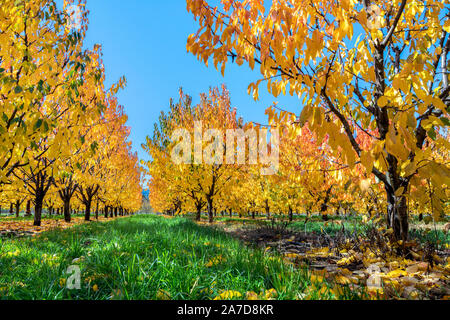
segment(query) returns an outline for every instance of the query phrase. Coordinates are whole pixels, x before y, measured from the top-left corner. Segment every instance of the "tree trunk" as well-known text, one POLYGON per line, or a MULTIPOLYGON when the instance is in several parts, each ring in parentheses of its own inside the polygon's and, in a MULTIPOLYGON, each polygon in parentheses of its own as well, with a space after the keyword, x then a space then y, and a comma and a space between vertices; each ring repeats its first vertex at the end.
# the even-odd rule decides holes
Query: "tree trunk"
POLYGON ((322 220, 324 221, 328 221, 328 215, 326 214, 327 206, 326 202, 324 202, 321 206, 320 213, 321 211, 322 216, 322 220))
POLYGON ((270 219, 270 208, 268 203, 268 199, 266 199, 265 202, 265 209, 267 218, 270 219))
POLYGON ((85 221, 90 221, 91 205, 91 200, 89 197, 85 203, 85 221))
POLYGON ((64 199, 64 211, 63 209, 64 215, 64 220, 67 222, 71 222, 70 202, 70 199, 66 199, 68 198, 64 199))
POLYGON ((214 214, 213 206, 213 202, 212 198, 209 198, 208 196, 207 201, 208 207, 208 211, 209 223, 212 223, 214 219, 213 212, 214 214))
POLYGON ((202 207, 201 205, 197 205, 196 208, 197 209, 195 219, 196 221, 200 221, 201 219, 201 211, 202 207))
POLYGON ((231 219, 232 217, 232 209, 229 209, 229 215, 231 219))
POLYGON ((255 211, 252 211, 251 216, 252 214, 252 219, 255 219, 255 211))
POLYGON ((98 220, 99 208, 98 204, 98 200, 97 199, 96 207, 95 216, 96 220, 98 220))
POLYGON ((34 226, 41 226, 41 222, 43 203, 43 197, 37 196, 36 195, 35 204, 35 209, 34 222, 34 226))
POLYGON ((387 198, 388 202, 387 211, 387 222, 388 228, 393 229, 393 235, 396 240, 408 241, 408 219, 407 204, 406 197, 402 196, 396 197, 393 193, 387 192, 387 198))
POLYGON ((27 200, 26 211, 26 216, 31 216, 31 200, 27 200))
POLYGON ((20 205, 20 201, 18 199, 15 204, 16 214, 17 219, 19 216, 20 205))
POLYGON ((292 222, 293 220, 293 211, 291 207, 289 205, 289 221, 292 222))
POLYGON ((117 217, 118 215, 118 209, 116 206, 114 209, 114 216, 117 217))
POLYGON ((12 215, 14 211, 13 207, 14 209, 14 203, 11 202, 10 205, 10 209, 9 214, 12 215))

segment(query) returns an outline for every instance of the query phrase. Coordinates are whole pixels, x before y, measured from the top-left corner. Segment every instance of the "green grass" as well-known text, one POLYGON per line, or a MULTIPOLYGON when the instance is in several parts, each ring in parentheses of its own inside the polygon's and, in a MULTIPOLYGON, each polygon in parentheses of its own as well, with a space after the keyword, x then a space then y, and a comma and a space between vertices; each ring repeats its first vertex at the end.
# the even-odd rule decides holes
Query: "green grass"
MULTIPOLYGON (((169 219, 154 215, 139 215, 106 222, 96 222, 75 226, 69 229, 46 232, 34 238, 0 239, 0 299, 162 299, 161 289, 172 299, 212 299, 227 290, 238 291, 244 299, 246 292, 252 291, 258 293, 274 288, 278 299, 295 299, 307 292, 310 299, 358 299, 365 296, 365 292, 353 292, 347 287, 339 298, 323 287, 332 288, 334 284, 325 282, 317 288, 311 284, 309 272, 306 268, 296 268, 284 262, 281 256, 245 245, 214 226, 198 225, 188 218, 177 218, 169 219), (63 282, 71 275, 66 273, 69 265, 78 265, 81 271, 81 289, 68 289, 63 282)), ((332 236, 340 229, 340 225, 329 223, 325 226, 323 221, 313 218, 307 224, 307 232, 326 232, 332 236)), ((438 239, 443 243, 448 243, 448 236, 440 231, 427 233, 415 231, 411 235, 425 241, 432 241, 438 239)), ((347 232, 364 233, 365 227, 358 218, 343 220, 347 232)), ((304 231, 304 222, 298 218, 288 226, 295 231, 304 231)), ((236 223, 236 218, 216 217, 223 222, 236 223)), ((267 224, 262 219, 254 224, 267 224)), ((246 220, 245 224, 250 224, 252 220, 246 220)))
MULTIPOLYGON (((172 299, 212 299, 225 290, 234 290, 244 294, 249 291, 259 292, 273 288, 277 291, 279 299, 294 299, 310 285, 308 273, 306 269, 295 269, 290 265, 283 263, 280 257, 265 255, 262 250, 248 248, 238 241, 219 231, 212 228, 199 226, 187 219, 181 218, 168 219, 151 215, 144 215, 124 218, 108 222, 95 222, 85 225, 80 225, 63 231, 59 230, 43 233, 39 237, 31 239, 0 240, 0 299, 156 299, 161 297, 158 293, 159 289, 166 291, 172 299), (81 289, 67 289, 63 282, 69 275, 65 272, 71 264, 78 264, 81 270, 81 289), (207 268, 208 262, 221 255, 224 259, 219 263, 207 268), (94 285, 99 288, 95 292, 94 285)), ((312 298, 332 299, 331 293, 315 297, 313 293, 312 298)), ((346 298, 354 299, 356 294, 349 292, 346 298)))

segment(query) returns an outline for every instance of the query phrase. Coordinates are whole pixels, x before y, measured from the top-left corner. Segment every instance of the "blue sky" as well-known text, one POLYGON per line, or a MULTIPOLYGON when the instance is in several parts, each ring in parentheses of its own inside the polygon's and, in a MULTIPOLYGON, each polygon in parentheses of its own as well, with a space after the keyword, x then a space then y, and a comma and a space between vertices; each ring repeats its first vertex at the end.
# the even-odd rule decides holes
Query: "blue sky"
POLYGON ((186 42, 188 35, 197 31, 197 26, 191 14, 187 12, 185 0, 158 1, 154 0, 87 0, 87 7, 90 12, 89 19, 89 28, 85 45, 91 48, 95 43, 102 44, 106 74, 106 85, 108 86, 124 75, 127 80, 127 87, 118 94, 119 102, 123 106, 129 118, 127 124, 131 129, 130 138, 136 151, 141 159, 150 159, 140 146, 145 142, 145 137, 152 134, 153 124, 157 121, 160 111, 168 109, 170 97, 177 99, 179 87, 183 87, 185 92, 193 97, 195 103, 199 102, 199 93, 208 91, 209 87, 226 84, 230 92, 232 106, 237 108, 238 114, 248 121, 267 123, 265 109, 275 101, 279 102, 278 106, 290 111, 300 112, 301 108, 298 98, 289 96, 276 99, 267 92, 264 84, 261 84, 260 99, 257 103, 247 93, 247 88, 250 83, 260 78, 259 71, 252 72, 245 64, 240 67, 234 64, 228 65, 224 78, 213 66, 207 67, 194 56, 186 51, 186 42))

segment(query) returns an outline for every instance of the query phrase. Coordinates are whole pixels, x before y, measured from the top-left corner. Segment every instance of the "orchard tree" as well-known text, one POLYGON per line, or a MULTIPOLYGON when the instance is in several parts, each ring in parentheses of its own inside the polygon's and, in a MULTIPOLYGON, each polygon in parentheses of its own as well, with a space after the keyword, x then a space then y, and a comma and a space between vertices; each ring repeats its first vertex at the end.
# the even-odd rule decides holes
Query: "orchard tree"
MULTIPOLYGON (((431 151, 424 143, 429 136, 438 149, 448 150, 448 141, 435 135, 450 123, 447 117, 450 104, 448 76, 448 54, 450 47, 450 10, 445 0, 389 1, 355 1, 277 0, 268 11, 261 0, 222 0, 220 7, 212 7, 206 0, 187 0, 187 8, 199 23, 200 29, 188 38, 187 49, 207 64, 211 56, 215 68, 224 72, 227 62, 246 63, 253 70, 257 64, 262 78, 248 87, 256 99, 260 82, 266 81, 268 90, 274 96, 287 93, 303 98, 304 104, 300 119, 301 123, 309 122, 312 130, 320 134, 329 133, 335 141, 329 145, 341 148, 346 164, 352 167, 359 161, 384 184, 387 200, 387 222, 397 240, 406 240, 408 236, 408 222, 407 201, 411 187, 424 191, 421 181, 426 178, 434 182, 433 188, 442 194, 449 182, 450 171, 446 163, 432 157, 431 151), (373 145, 372 150, 364 151, 356 139, 356 126, 371 137, 373 145), (325 121, 325 115, 330 113, 335 116, 332 122, 325 121), (377 131, 374 136, 368 130, 377 131)), ((433 202, 437 212, 443 211, 437 202, 433 202)), ((448 198, 448 190, 443 194, 448 198)))
MULTIPOLYGON (((54 108, 51 101, 55 101, 61 98, 61 93, 64 92, 67 102, 75 93, 80 85, 78 74, 83 67, 81 52, 83 40, 87 26, 87 11, 81 11, 78 29, 71 27, 68 14, 57 9, 56 2, 51 0, 42 0, 24 1, 6 0, 1 2, 0 13, 0 107, 1 114, 0 125, 0 183, 7 183, 15 169, 28 165, 30 157, 27 153, 39 144, 44 133, 56 125, 63 114, 70 113, 75 116, 83 111, 81 106, 73 101, 64 108, 54 108)), ((74 1, 65 1, 67 6, 71 5, 74 1)), ((48 149, 44 148, 39 156, 43 155, 48 149)), ((32 157, 37 161, 35 153, 32 157)))
POLYGON ((201 94, 200 103, 195 106, 191 106, 191 98, 180 91, 180 103, 171 104, 171 109, 168 115, 162 114, 153 139, 147 138, 147 144, 142 147, 149 153, 153 160, 147 163, 149 173, 152 177, 149 185, 152 208, 161 208, 170 204, 173 210, 180 212, 186 199, 194 200, 197 213, 198 220, 202 209, 206 204, 210 223, 214 218, 214 212, 217 208, 215 201, 217 200, 221 191, 227 189, 240 165, 228 164, 225 160, 225 132, 229 129, 237 129, 240 123, 236 116, 236 109, 231 108, 231 103, 227 89, 223 85, 222 89, 212 87, 207 94, 201 94), (180 136, 187 139, 184 144, 185 148, 178 150, 180 136), (182 130, 186 137, 181 133, 176 140, 172 141, 172 133, 181 132, 175 130, 182 130), (182 158, 186 161, 174 161, 174 156, 182 158), (220 130, 219 134, 214 133, 210 134, 211 130, 220 130), (164 198, 166 198, 166 203, 164 206, 164 198))

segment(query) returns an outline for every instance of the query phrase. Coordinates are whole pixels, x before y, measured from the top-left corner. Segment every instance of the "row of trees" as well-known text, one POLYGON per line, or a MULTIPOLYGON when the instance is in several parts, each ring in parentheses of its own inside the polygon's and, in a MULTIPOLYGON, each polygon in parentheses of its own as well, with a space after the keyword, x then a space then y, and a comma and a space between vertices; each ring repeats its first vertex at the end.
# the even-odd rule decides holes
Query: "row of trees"
POLYGON ((187 39, 187 49, 205 63, 212 60, 214 66, 223 73, 228 63, 247 64, 252 71, 257 65, 262 78, 248 87, 257 100, 260 82, 266 82, 269 93, 275 96, 288 93, 303 100, 303 107, 299 121, 301 125, 309 122, 311 130, 320 136, 326 133, 338 140, 328 144, 335 153, 340 152, 345 163, 351 168, 360 162, 368 173, 382 183, 385 190, 387 221, 397 239, 407 240, 408 234, 408 202, 418 202, 419 207, 425 205, 429 189, 433 195, 432 206, 435 217, 444 210, 443 205, 449 197, 450 170, 448 160, 449 143, 447 134, 450 108, 449 62, 450 40, 450 8, 447 0, 386 1, 356 0, 334 1, 302 0, 298 1, 282 0, 274 1, 269 9, 261 0, 223 0, 215 7, 205 0, 187 0, 187 7, 199 25, 198 31, 187 39), (371 148, 367 151, 358 139, 357 129, 362 131, 370 138, 371 148), (333 121, 325 120, 332 115, 333 121))
POLYGON ((75 196, 85 210, 85 219, 89 221, 93 203, 97 209, 119 208, 124 212, 133 212, 139 209, 141 202, 141 172, 136 155, 131 153, 131 145, 128 141, 129 129, 125 126, 126 118, 114 95, 126 84, 124 79, 106 89, 104 84, 105 72, 101 57, 101 48, 98 44, 91 49, 84 49, 83 44, 88 24, 87 13, 83 0, 76 4, 77 10, 66 10, 76 5, 71 1, 65 1, 63 10, 58 9, 55 1, 47 0, 18 1, 4 0, 0 9, 0 117, 0 198, 4 207, 13 202, 18 212, 20 206, 26 206, 28 212, 32 202, 34 209, 34 225, 40 225, 44 204, 51 210, 61 207, 66 221, 70 221, 71 202, 75 196))
MULTIPOLYGON (((147 163, 148 172, 151 177, 149 184, 151 205, 156 211, 169 213, 196 212, 196 218, 200 219, 201 211, 207 211, 211 222, 217 211, 229 214, 235 213, 253 215, 263 212, 269 217, 272 212, 287 214, 292 218, 293 212, 321 212, 325 217, 332 212, 348 211, 355 206, 367 205, 372 211, 374 205, 383 205, 379 186, 373 178, 366 178, 364 192, 369 191, 366 196, 359 192, 360 178, 367 174, 359 164, 352 169, 344 165, 339 155, 335 156, 329 146, 330 140, 336 141, 328 136, 319 138, 306 126, 302 128, 296 123, 278 128, 281 138, 278 144, 268 144, 266 131, 259 126, 244 123, 242 119, 236 117, 236 110, 231 108, 228 91, 224 87, 211 89, 208 95, 202 94, 200 103, 193 107, 191 98, 180 90, 180 100, 176 103, 171 102, 169 112, 161 114, 152 138, 148 137, 144 148, 149 154, 152 160, 147 163), (261 170, 270 164, 263 159, 264 154, 258 153, 256 161, 252 161, 250 146, 251 133, 253 129, 256 139, 262 142, 272 157, 278 152, 279 169, 272 175, 263 175, 261 170), (188 148, 194 148, 199 144, 201 161, 195 162, 196 153, 177 149, 180 141, 173 134, 181 129, 186 129, 189 136, 184 136, 181 141, 200 135, 197 140, 188 144, 188 148), (207 129, 217 129, 224 134, 218 138, 205 137, 207 129), (228 152, 237 160, 237 152, 242 149, 246 150, 241 161, 227 161, 228 152), (226 133, 230 128, 235 132, 241 131, 244 135, 244 139, 240 141, 226 133), (216 163, 207 163, 208 156, 210 152, 222 159, 216 163), (174 154, 188 152, 183 163, 177 163, 174 154), (214 143, 215 139, 225 147, 219 152, 214 143)), ((278 116, 271 107, 268 111, 271 121, 278 116)), ((280 117, 293 116, 283 113, 280 117)))
MULTIPOLYGON (((292 221, 294 213, 320 213, 326 221, 329 214, 359 213, 374 216, 386 211, 388 202, 382 181, 373 175, 364 158, 357 162, 355 153, 351 162, 338 146, 345 145, 345 134, 339 128, 339 119, 332 114, 326 116, 320 126, 334 126, 333 134, 328 134, 323 130, 316 131, 312 129, 319 125, 314 118, 301 125, 300 119, 293 114, 272 107, 267 110, 270 126, 278 130, 280 138, 278 143, 268 143, 267 133, 262 126, 244 122, 236 116, 236 109, 231 108, 228 91, 223 87, 210 89, 208 94, 202 94, 200 104, 193 106, 191 98, 181 90, 178 103, 171 102, 169 112, 160 114, 159 123, 155 125, 154 134, 143 147, 149 154, 152 160, 147 163, 151 206, 155 211, 176 214, 195 212, 198 221, 202 212, 207 212, 211 223, 217 213, 253 217, 261 213, 269 217, 274 213, 285 215, 292 221), (252 163, 252 152, 250 144, 252 138, 251 129, 256 133, 256 138, 264 144, 271 156, 278 154, 278 170, 271 175, 263 175, 261 169, 270 165, 259 151, 258 161, 252 163), (244 140, 229 138, 228 129, 235 131, 242 130, 244 140), (245 150, 243 161, 231 163, 227 158, 230 153, 236 161, 239 150, 245 150), (206 135, 207 130, 215 128, 224 133, 219 136, 206 135), (221 158, 216 162, 208 162, 208 157, 221 158), (182 141, 188 141, 186 148, 180 148, 182 141), (177 155, 184 161, 178 161, 177 155)), ((418 187, 413 188, 408 202, 409 212, 417 214, 431 213, 437 219, 448 213, 447 198, 436 195, 432 179, 422 179, 418 187)), ((376 130, 365 131, 354 127, 355 139, 364 152, 369 153, 374 147, 372 136, 377 134, 376 130)), ((442 161, 448 161, 448 155, 441 155, 429 137, 426 145, 433 150, 432 157, 437 158, 442 156, 442 161)))

